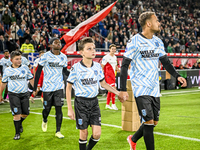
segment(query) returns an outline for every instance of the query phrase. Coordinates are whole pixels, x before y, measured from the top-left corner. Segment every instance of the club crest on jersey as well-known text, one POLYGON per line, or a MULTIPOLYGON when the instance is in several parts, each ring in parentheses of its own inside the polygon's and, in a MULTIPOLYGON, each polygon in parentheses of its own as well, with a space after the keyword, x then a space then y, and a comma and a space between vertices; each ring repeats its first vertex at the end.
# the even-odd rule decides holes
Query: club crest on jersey
POLYGON ((18 108, 14 108, 14 112, 17 113, 18 112, 18 108))
POLYGON ((46 106, 47 105, 47 101, 44 101, 44 105, 46 106))
POLYGON ((78 124, 80 125, 84 124, 83 123, 82 119, 78 119, 78 124))
POLYGON ((98 75, 98 71, 96 70, 94 70, 94 74, 97 76, 98 75))
POLYGON ((21 73, 24 74, 25 74, 25 70, 22 70, 21 73))
POLYGON ((157 42, 155 42, 155 44, 158 48, 159 47, 159 43, 157 42))
POLYGON ((142 115, 144 116, 148 115, 146 113, 146 110, 144 109, 140 110, 142 111, 142 115))

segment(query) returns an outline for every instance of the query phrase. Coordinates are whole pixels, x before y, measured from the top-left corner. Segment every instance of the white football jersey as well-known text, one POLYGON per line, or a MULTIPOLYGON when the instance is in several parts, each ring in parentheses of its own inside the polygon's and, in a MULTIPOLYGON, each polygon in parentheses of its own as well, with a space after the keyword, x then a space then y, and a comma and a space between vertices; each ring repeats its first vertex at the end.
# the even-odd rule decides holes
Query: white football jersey
POLYGON ((116 69, 117 63, 117 58, 114 54, 114 56, 112 56, 109 54, 108 54, 104 56, 102 60, 102 64, 105 65, 108 63, 111 65, 115 73, 116 69))

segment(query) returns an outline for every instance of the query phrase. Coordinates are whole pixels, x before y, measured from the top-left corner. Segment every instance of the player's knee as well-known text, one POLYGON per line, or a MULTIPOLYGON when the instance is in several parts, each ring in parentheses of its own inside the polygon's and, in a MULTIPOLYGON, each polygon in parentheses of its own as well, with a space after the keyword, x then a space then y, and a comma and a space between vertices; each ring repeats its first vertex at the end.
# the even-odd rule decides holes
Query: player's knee
POLYGON ((155 127, 158 123, 158 121, 154 121, 154 125, 155 127))
POLYGON ((97 133, 93 134, 93 138, 97 140, 98 139, 100 139, 101 133, 100 131, 99 133, 97 133))
POLYGON ((16 120, 21 120, 21 114, 17 115, 14 115, 13 119, 16 120))
POLYGON ((80 130, 80 139, 83 140, 87 140, 88 133, 87 129, 83 130, 80 130))
POLYGON ((26 115, 22 114, 21 117, 23 118, 25 118, 29 115, 26 115))
POLYGON ((154 124, 154 121, 152 120, 148 120, 150 121, 146 121, 145 124, 154 124))

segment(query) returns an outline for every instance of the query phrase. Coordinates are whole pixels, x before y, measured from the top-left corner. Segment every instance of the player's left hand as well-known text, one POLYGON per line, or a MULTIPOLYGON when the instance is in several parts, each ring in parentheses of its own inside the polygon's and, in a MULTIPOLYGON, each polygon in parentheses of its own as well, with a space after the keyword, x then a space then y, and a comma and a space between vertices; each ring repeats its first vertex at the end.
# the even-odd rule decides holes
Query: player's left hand
POLYGON ((186 79, 182 77, 178 77, 177 80, 182 84, 181 87, 186 87, 187 85, 186 79))
POLYGON ((4 101, 2 96, 0 96, 0 102, 3 102, 4 101))
POLYGON ((34 92, 32 93, 35 98, 36 95, 36 91, 32 91, 34 92))

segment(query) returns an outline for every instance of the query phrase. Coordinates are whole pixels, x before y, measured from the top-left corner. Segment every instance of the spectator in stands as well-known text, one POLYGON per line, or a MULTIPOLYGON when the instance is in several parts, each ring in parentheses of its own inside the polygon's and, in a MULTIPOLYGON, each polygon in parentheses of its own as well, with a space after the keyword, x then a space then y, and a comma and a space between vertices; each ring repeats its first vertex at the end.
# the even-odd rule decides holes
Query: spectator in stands
POLYGON ((47 43, 46 45, 46 40, 44 40, 43 39, 42 44, 40 44, 38 51, 41 52, 39 51, 44 51, 45 52, 49 50, 47 43))
POLYGON ((4 24, 4 33, 5 35, 6 31, 9 31, 9 24, 11 23, 11 19, 9 15, 8 16, 8 12, 6 9, 5 12, 3 16, 2 15, 2 20, 4 24))
POLYGON ((56 34, 56 37, 59 37, 60 35, 60 33, 58 29, 57 30, 57 26, 54 26, 54 29, 52 30, 52 34, 56 34))
POLYGON ((40 35, 38 30, 36 30, 34 34, 36 36, 36 40, 38 44, 40 41, 40 35))
POLYGON ((25 9, 21 17, 21 20, 25 20, 25 17, 27 17, 29 22, 30 20, 30 19, 29 15, 25 9))
POLYGON ((36 24, 40 23, 41 24, 42 24, 42 20, 39 14, 37 14, 36 20, 36 24))
POLYGON ((185 43, 186 45, 185 38, 183 35, 182 38, 180 41, 180 50, 183 51, 181 50, 185 49, 185 43))
POLYGON ((180 50, 180 46, 179 41, 176 45, 175 43, 175 47, 174 52, 176 53, 180 53, 181 51, 180 50))
MULTIPOLYGON (((142 30, 137 20, 140 13, 144 10, 155 10, 159 19, 161 22, 161 34, 157 36, 162 40, 167 52, 167 48, 169 41, 171 44, 172 48, 176 43, 180 41, 180 52, 188 52, 193 40, 194 42, 198 53, 200 51, 199 46, 198 40, 200 39, 200 21, 197 20, 199 13, 195 10, 199 10, 198 5, 191 5, 190 3, 186 7, 186 3, 179 2, 177 4, 173 2, 173 0, 164 1, 160 1, 160 5, 153 5, 158 2, 150 3, 149 4, 148 0, 144 0, 139 2, 141 5, 134 1, 129 2, 126 0, 117 3, 115 8, 113 10, 107 17, 100 22, 100 31, 97 26, 92 29, 101 34, 109 40, 111 39, 115 41, 116 36, 113 32, 117 31, 117 35, 119 39, 119 44, 122 40, 124 46, 129 38, 142 30), (191 11, 189 16, 184 16, 185 12, 189 12, 191 9, 196 11, 191 11), (169 3, 171 8, 168 8, 168 11, 164 11, 164 7, 169 5, 169 3), (172 18, 175 14, 177 19, 172 18), (181 9, 176 5, 181 5, 181 9), (175 12, 172 10, 176 10, 175 12)), ((30 37, 35 34, 36 28, 41 36, 43 25, 47 26, 47 27, 51 36, 55 35, 51 32, 54 25, 62 25, 66 22, 70 26, 77 25, 76 18, 82 22, 88 18, 96 13, 96 6, 93 2, 89 5, 83 5, 76 2, 78 7, 73 8, 72 3, 66 4, 62 4, 57 2, 51 1, 44 1, 35 0, 34 4, 39 4, 34 6, 31 0, 28 4, 23 0, 14 0, 14 6, 11 1, 5 0, 0 0, 0 23, 1 21, 1 15, 5 13, 6 9, 8 12, 8 16, 12 14, 12 23, 14 20, 19 27, 22 24, 26 26, 25 28, 30 28, 30 37), (9 5, 8 8, 4 6, 9 5), (35 18, 37 20, 31 20, 35 18), (15 13, 16 19, 14 16, 15 13), (45 25, 45 21, 47 24, 45 25)), ((101 9, 105 8, 108 4, 108 1, 100 1, 99 5, 101 9)), ((175 45, 174 52, 178 52, 175 45)), ((89 31, 91 36, 95 35, 89 31)), ((0 35, 5 35, 1 33, 1 27, 0 30, 0 35)), ((39 41, 40 37, 35 39, 39 41)), ((75 27, 67 27, 71 29, 75 27)), ((113 1, 109 1, 110 4, 113 1)), ((5 28, 5 30, 9 30, 5 28)))
POLYGON ((4 0, 0 0, 0 2, 3 8, 5 5, 4 0))
POLYGON ((197 62, 195 62, 192 67, 192 69, 198 69, 197 64, 197 62))
POLYGON ((178 69, 184 69, 183 65, 181 64, 180 64, 178 69))
POLYGON ((32 36, 32 40, 30 42, 33 46, 35 51, 37 52, 38 50, 38 42, 36 40, 36 35, 34 33, 32 36))
POLYGON ((113 40, 113 35, 111 31, 110 31, 107 37, 108 40, 113 40))
POLYGON ((171 47, 171 42, 170 42, 167 48, 167 52, 170 53, 174 53, 174 50, 172 46, 171 47))
POLYGON ((19 9, 16 11, 16 17, 18 21, 21 21, 21 17, 23 14, 21 10, 21 8, 17 8, 19 9))
POLYGON ((19 39, 17 32, 18 32, 19 28, 19 26, 15 23, 17 22, 13 22, 10 28, 11 30, 11 34, 13 38, 13 41, 14 39, 16 43, 19 39))
MULTIPOLYGON (((101 48, 101 44, 98 37, 96 37, 95 40, 95 44, 96 48, 101 48)), ((99 51, 98 49, 97 51, 99 51)))
POLYGON ((54 20, 51 14, 49 14, 49 16, 47 20, 47 23, 50 31, 51 27, 52 26, 54 25, 54 20))
POLYGON ((3 35, 0 35, 0 53, 3 53, 5 49, 7 49, 5 45, 6 45, 3 35))
POLYGON ((119 37, 115 38, 114 44, 116 45, 116 49, 120 49, 120 47, 119 38, 117 38, 119 37))
POLYGON ((103 48, 106 50, 104 51, 109 51, 109 47, 111 44, 106 37, 102 45, 102 49, 103 48))
POLYGON ((24 42, 24 34, 25 32, 24 25, 21 25, 21 27, 17 32, 17 34, 19 38, 20 47, 24 42))
POLYGON ((27 28, 25 31, 24 36, 24 40, 28 39, 30 42, 31 38, 30 30, 27 28))
POLYGON ((120 42, 120 44, 118 45, 120 45, 119 49, 123 49, 124 46, 122 42, 120 42))
POLYGON ((194 43, 194 40, 189 48, 189 52, 192 53, 196 53, 197 51, 196 47, 194 43))
POLYGON ((183 68, 185 69, 189 69, 189 67, 187 63, 186 62, 183 68))
POLYGON ((113 39, 111 40, 115 41, 116 38, 118 38, 118 42, 119 42, 119 38, 118 33, 117 31, 114 31, 113 39))
POLYGON ((57 26, 61 25, 60 24, 59 16, 56 16, 54 21, 54 25, 57 26))
POLYGON ((1 3, 4 1, 1 0, 0 3, 0 23, 2 23, 2 15, 4 8, 3 4, 1 3))
POLYGON ((11 22, 15 22, 16 24, 17 20, 17 17, 16 19, 15 13, 12 13, 11 20, 11 22))
POLYGON ((64 15, 62 15, 59 21, 59 25, 64 25, 65 24, 65 20, 64 15))
POLYGON ((24 44, 22 44, 20 51, 23 53, 34 53, 35 51, 33 46, 30 42, 29 44, 29 39, 26 39, 24 44))
POLYGON ((105 24, 104 27, 102 30, 102 35, 103 37, 107 37, 108 33, 107 26, 105 24))
POLYGON ((14 51, 18 49, 16 43, 13 39, 12 35, 10 33, 9 37, 6 42, 7 49, 8 49, 10 53, 13 51, 14 51))
POLYGON ((198 62, 197 67, 197 69, 200 69, 200 62, 198 62))
POLYGON ((9 16, 10 18, 11 16, 11 10, 10 10, 8 5, 6 5, 6 9, 3 11, 2 15, 6 14, 5 13, 6 11, 9 16))
POLYGON ((0 24, 0 35, 4 36, 4 31, 2 27, 2 24, 0 24))
POLYGON ((200 53, 200 40, 198 40, 197 45, 197 52, 200 53))
POLYGON ((30 24, 30 33, 33 34, 34 34, 35 30, 35 22, 36 24, 35 18, 32 18, 32 22, 30 24))

